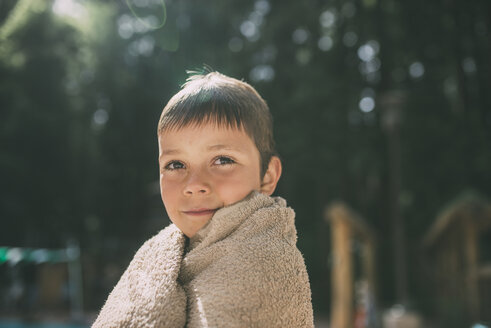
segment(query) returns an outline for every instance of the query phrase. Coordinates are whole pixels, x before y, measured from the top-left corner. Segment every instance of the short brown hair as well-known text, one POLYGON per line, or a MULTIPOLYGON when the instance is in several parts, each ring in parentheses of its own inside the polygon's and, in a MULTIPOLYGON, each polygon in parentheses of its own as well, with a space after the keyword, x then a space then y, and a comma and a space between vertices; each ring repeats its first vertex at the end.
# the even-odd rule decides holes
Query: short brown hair
POLYGON ((198 125, 206 123, 215 123, 219 126, 225 126, 237 129, 243 129, 255 144, 260 154, 261 177, 265 174, 272 156, 276 154, 273 136, 272 116, 266 103, 253 87, 247 83, 224 75, 217 72, 212 72, 205 74, 199 74, 190 76, 177 94, 172 97, 162 111, 158 126, 159 136, 164 130, 179 129, 192 124, 198 125))

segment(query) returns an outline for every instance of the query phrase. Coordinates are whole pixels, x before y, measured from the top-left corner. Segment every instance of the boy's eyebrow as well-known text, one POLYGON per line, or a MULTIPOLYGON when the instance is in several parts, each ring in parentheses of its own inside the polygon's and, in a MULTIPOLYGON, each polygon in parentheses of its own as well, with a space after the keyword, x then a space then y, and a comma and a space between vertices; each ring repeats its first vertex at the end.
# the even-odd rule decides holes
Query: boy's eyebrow
POLYGON ((160 155, 159 157, 162 157, 164 155, 174 155, 179 153, 181 152, 177 149, 166 149, 168 150, 163 150, 160 155))
POLYGON ((224 144, 217 144, 215 145, 210 146, 206 149, 211 150, 234 150, 239 151, 243 148, 236 146, 224 144))

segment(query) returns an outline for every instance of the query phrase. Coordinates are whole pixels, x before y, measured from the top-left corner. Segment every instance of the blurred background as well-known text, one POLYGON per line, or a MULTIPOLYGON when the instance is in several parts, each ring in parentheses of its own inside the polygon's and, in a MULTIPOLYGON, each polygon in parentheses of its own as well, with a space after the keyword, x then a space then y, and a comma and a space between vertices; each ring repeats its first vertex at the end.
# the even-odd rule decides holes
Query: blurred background
POLYGON ((205 64, 225 74, 250 82, 268 102, 275 121, 275 137, 285 170, 276 193, 284 197, 295 210, 299 249, 304 254, 311 282, 316 324, 320 327, 399 327, 396 321, 407 320, 409 327, 481 327, 491 323, 491 45, 491 2, 484 0, 411 0, 243 1, 137 0, 1 0, 0 5, 0 314, 0 327, 88 327, 139 246, 169 223, 159 195, 156 127, 161 110, 187 77, 186 70, 202 68, 205 64))

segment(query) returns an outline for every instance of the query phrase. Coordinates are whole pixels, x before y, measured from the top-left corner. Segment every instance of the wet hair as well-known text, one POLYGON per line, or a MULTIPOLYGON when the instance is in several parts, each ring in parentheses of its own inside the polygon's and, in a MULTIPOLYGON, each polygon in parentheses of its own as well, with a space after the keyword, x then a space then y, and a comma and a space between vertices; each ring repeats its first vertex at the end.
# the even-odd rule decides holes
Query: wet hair
POLYGON ((158 126, 158 136, 164 131, 175 130, 192 125, 198 126, 210 123, 235 129, 243 129, 255 144, 260 154, 261 178, 265 174, 272 156, 276 155, 273 137, 272 116, 266 103, 253 87, 247 83, 224 75, 217 72, 212 72, 205 74, 199 74, 191 75, 178 93, 172 97, 162 111, 158 126))

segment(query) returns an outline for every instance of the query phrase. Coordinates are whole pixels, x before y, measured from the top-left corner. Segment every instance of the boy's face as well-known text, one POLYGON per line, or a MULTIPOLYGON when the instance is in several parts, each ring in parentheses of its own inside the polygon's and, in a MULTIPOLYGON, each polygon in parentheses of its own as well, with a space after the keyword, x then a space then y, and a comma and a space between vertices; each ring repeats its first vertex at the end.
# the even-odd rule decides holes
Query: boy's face
POLYGON ((191 237, 208 222, 217 210, 223 207, 237 202, 243 199, 253 190, 261 191, 263 181, 260 175, 260 153, 251 138, 241 129, 223 128, 211 123, 198 126, 190 125, 177 130, 163 131, 159 137, 159 156, 161 196, 167 212, 172 222, 187 236, 191 237))

